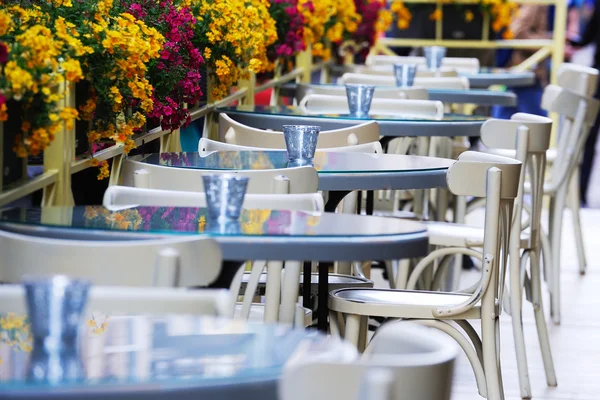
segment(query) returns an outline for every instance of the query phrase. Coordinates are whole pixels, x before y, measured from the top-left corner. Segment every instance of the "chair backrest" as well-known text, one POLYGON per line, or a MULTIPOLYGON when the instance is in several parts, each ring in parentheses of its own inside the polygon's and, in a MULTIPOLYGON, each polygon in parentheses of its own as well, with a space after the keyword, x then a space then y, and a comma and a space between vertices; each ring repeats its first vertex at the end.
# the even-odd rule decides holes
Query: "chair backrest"
MULTIPOLYGON (((173 191, 120 186, 110 186, 104 194, 103 205, 106 207, 134 205, 139 206, 178 207, 206 207, 205 193, 182 191, 173 191)), ((247 194, 244 199, 243 207, 247 209, 295 210, 304 211, 324 211, 324 203, 322 195, 318 193, 307 193, 305 194, 247 194)))
MULTIPOLYGON (((443 103, 439 101, 421 100, 380 99, 373 99, 371 104, 370 113, 374 114, 412 117, 416 118, 421 117, 435 119, 443 119, 444 111, 443 103)), ((312 114, 345 113, 349 112, 347 100, 347 96, 338 96, 310 94, 305 97, 299 105, 305 113, 312 114)))
MULTIPOLYGON (((247 151, 274 150, 269 148, 245 146, 214 141, 206 138, 201 138, 199 142, 199 154, 207 154, 216 151, 247 151)), ((316 152, 353 152, 376 153, 383 153, 382 147, 379 141, 375 141, 369 143, 359 144, 348 146, 316 149, 316 152)), ((280 149, 285 149, 284 145, 283 148, 277 148, 280 149)))
MULTIPOLYGON (((379 65, 408 64, 426 65, 425 57, 407 56, 371 55, 367 57, 365 65, 370 66, 379 65)), ((478 72, 480 69, 480 61, 476 58, 450 57, 445 57, 442 61, 442 67, 448 67, 455 68, 460 71, 469 72, 478 72)))
POLYGON ((557 147, 559 156, 553 164, 552 177, 552 183, 554 189, 566 184, 568 179, 579 162, 590 128, 594 124, 600 108, 600 100, 580 95, 568 89, 553 85, 548 85, 545 89, 542 98, 542 108, 549 112, 556 112, 563 118, 557 147))
MULTIPOLYGON (((371 75, 394 76, 394 66, 391 64, 384 64, 386 65, 362 66, 356 66, 348 70, 348 72, 371 75)), ((453 68, 443 67, 436 71, 428 70, 425 65, 420 65, 416 72, 416 77, 458 77, 458 71, 453 68)))
MULTIPOLYGON (((198 237, 180 237, 173 239, 117 241, 100 241, 66 240, 32 236, 0 231, 0 282, 19 283, 24 275, 42 275, 57 274, 86 279, 96 285, 125 286, 158 286, 165 287, 194 286, 206 286, 214 281, 220 273, 222 256, 219 246, 213 239, 198 237)), ((108 213, 107 218, 114 216, 116 224, 123 214, 120 212, 108 213)), ((138 214, 136 218, 142 224, 142 217, 138 214)))
POLYGON ((260 170, 203 170, 154 165, 128 159, 123 164, 121 173, 123 186, 132 186, 152 189, 175 190, 197 192, 205 192, 202 180, 202 174, 236 174, 249 177, 247 193, 262 194, 276 193, 283 194, 316 193, 318 186, 318 175, 314 168, 306 166, 282 169, 260 170))
POLYGON ((367 373, 375 369, 383 369, 391 372, 393 376, 393 384, 386 400, 427 400, 431 399, 446 400, 450 398, 454 361, 458 353, 457 344, 443 333, 407 322, 385 324, 378 330, 367 350, 360 360, 351 363, 329 362, 308 362, 288 367, 284 372, 280 392, 282 400, 292 400, 308 398, 315 400, 341 399, 356 400, 372 399, 372 397, 361 397, 367 373))
POLYGON ((522 163, 516 159, 483 153, 468 151, 461 154, 456 162, 448 169, 447 178, 448 187, 454 195, 481 197, 486 197, 483 251, 483 264, 481 280, 477 290, 462 304, 449 307, 438 307, 432 311, 434 315, 440 317, 460 314, 470 309, 481 300, 483 307, 490 309, 502 303, 507 257, 512 226, 512 220, 514 201, 518 194, 522 163))
POLYGON ((588 97, 592 97, 596 90, 598 82, 599 71, 597 69, 576 64, 568 63, 564 63, 559 66, 557 76, 558 85, 573 91, 578 94, 588 97))
MULTIPOLYGON (((423 88, 415 87, 399 88, 387 88, 384 90, 376 89, 374 93, 374 99, 395 99, 418 100, 428 100, 428 92, 423 88)), ((310 94, 332 95, 339 96, 346 96, 346 90, 344 86, 340 85, 322 85, 302 84, 303 83, 297 85, 295 98, 299 104, 304 97, 310 94)), ((391 75, 385 72, 384 76, 391 75)))
MULTIPOLYGON (((228 313, 229 299, 228 291, 224 289, 213 289, 191 290, 180 288, 164 288, 156 287, 150 288, 130 287, 91 286, 86 307, 87 312, 99 312, 113 315, 117 314, 136 315, 159 315, 176 314, 199 315, 224 315, 228 313)), ((10 313, 27 314, 24 286, 20 285, 0 285, 0 314, 10 313)))
MULTIPOLYGON (((464 77, 416 77, 413 84, 417 87, 428 89, 451 89, 464 90, 469 89, 470 85, 468 78, 464 77)), ((347 73, 338 79, 338 84, 364 84, 380 86, 395 86, 396 82, 394 76, 371 75, 363 74, 347 73)))
MULTIPOLYGON (((219 116, 219 131, 223 133, 220 140, 227 143, 245 146, 279 149, 285 148, 285 141, 282 132, 278 131, 269 131, 252 127, 242 124, 222 112, 219 116)), ((344 128, 320 132, 317 144, 318 149, 340 147, 373 142, 379 140, 379 125, 374 121, 368 122, 344 128)))
POLYGON ((511 252, 520 253, 520 233, 522 229, 524 188, 526 171, 528 170, 532 189, 531 211, 529 215, 531 231, 530 238, 532 245, 539 249, 541 217, 543 202, 543 189, 546 167, 546 152, 549 148, 552 129, 552 119, 545 117, 523 113, 517 113, 512 116, 510 120, 492 119, 485 122, 481 129, 481 139, 486 146, 491 148, 516 150, 516 159, 522 162, 528 168, 522 167, 519 182, 519 190, 515 200, 513 224, 511 234, 511 252))

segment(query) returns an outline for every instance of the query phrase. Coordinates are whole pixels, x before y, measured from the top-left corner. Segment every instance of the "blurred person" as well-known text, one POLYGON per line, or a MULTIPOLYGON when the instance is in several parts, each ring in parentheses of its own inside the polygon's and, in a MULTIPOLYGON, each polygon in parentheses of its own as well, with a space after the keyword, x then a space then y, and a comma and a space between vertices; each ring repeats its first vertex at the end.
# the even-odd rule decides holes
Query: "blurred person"
MULTIPOLYGON (((493 106, 491 115, 495 118, 502 118, 506 119, 515 113, 522 112, 540 115, 547 115, 540 105, 543 89, 548 84, 548 73, 547 62, 543 61, 536 66, 534 70, 536 77, 535 83, 529 87, 522 87, 510 89, 517 95, 517 106, 505 107, 493 106)), ((547 39, 551 37, 548 28, 548 6, 543 5, 526 4, 519 6, 519 12, 511 24, 511 28, 515 39, 547 39)), ((531 56, 534 52, 530 50, 515 50, 500 50, 497 55, 497 64, 501 67, 510 67, 518 65, 531 56)))

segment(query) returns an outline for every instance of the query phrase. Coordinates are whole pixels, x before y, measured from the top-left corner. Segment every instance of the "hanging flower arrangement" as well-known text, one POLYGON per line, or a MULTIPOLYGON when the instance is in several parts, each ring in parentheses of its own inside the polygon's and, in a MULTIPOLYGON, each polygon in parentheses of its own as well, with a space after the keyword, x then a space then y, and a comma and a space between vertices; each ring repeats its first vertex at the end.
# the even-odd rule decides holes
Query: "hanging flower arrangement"
MULTIPOLYGON (((29 154, 37 155, 49 145, 65 122, 70 129, 78 112, 71 108, 59 108, 59 102, 64 96, 58 92, 58 85, 65 81, 76 82, 83 78, 81 66, 74 56, 90 51, 67 31, 62 29, 57 35, 48 26, 48 19, 38 8, 26 9, 16 6, 4 5, 0 12, 0 121, 7 121, 9 117, 18 118, 21 122, 20 131, 17 135, 14 148, 19 157, 25 157, 29 154), (18 104, 17 115, 8 115, 7 100, 13 100, 18 104)), ((57 21, 58 28, 62 28, 61 21, 57 21)))
POLYGON ((214 81, 211 93, 214 99, 220 99, 228 95, 231 87, 245 77, 246 70, 258 73, 271 70, 274 65, 269 61, 266 49, 277 41, 277 30, 275 21, 269 13, 269 2, 265 0, 191 0, 191 5, 197 20, 195 27, 194 45, 202 52, 210 75, 214 81))
POLYGON ((184 6, 177 6, 168 0, 139 0, 132 2, 127 0, 124 4, 128 12, 149 26, 154 26, 164 36, 165 41, 160 51, 160 58, 149 63, 148 74, 153 86, 153 92, 152 96, 153 108, 146 116, 160 120, 162 129, 171 131, 189 125, 191 118, 186 104, 195 104, 200 100, 202 93, 200 85, 201 69, 204 64, 204 60, 198 49, 193 46, 195 20, 191 8, 184 6))
POLYGON ((278 37, 276 42, 269 46, 268 51, 269 60, 273 61, 277 58, 289 59, 306 49, 306 44, 304 40, 304 27, 306 22, 303 14, 299 11, 298 4, 298 0, 270 0, 270 6, 269 11, 271 16, 276 22, 277 35, 278 37))
POLYGON ((351 32, 346 32, 345 40, 354 42, 359 54, 366 56, 370 49, 375 43, 378 37, 389 28, 392 22, 392 15, 386 8, 386 4, 385 0, 354 0, 356 11, 362 18, 355 31, 351 32))

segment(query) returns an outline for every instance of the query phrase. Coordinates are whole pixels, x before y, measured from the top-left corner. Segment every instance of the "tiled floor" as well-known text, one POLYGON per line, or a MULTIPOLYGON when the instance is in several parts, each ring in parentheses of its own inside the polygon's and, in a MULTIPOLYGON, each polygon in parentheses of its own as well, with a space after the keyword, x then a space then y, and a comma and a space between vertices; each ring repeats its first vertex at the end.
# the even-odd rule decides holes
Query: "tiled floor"
MULTIPOLYGON (((524 320, 530 379, 534 399, 570 399, 593 400, 600 399, 600 229, 600 210, 585 209, 583 213, 583 224, 588 262, 588 273, 584 276, 579 275, 569 211, 565 212, 565 226, 562 259, 562 323, 559 327, 550 323, 549 330, 558 382, 558 387, 547 387, 530 303, 525 303, 524 312, 524 320)), ((506 398, 511 400, 520 398, 518 377, 510 316, 505 313, 501 316, 501 348, 504 385, 506 398)), ((471 367, 465 356, 461 354, 458 361, 454 379, 453 400, 463 400, 480 399, 471 367)), ((468 272, 463 275, 464 284, 478 279, 478 272, 468 272)), ((474 215, 474 221, 481 220, 480 216, 474 215)), ((544 305, 548 314, 548 301, 544 305)))

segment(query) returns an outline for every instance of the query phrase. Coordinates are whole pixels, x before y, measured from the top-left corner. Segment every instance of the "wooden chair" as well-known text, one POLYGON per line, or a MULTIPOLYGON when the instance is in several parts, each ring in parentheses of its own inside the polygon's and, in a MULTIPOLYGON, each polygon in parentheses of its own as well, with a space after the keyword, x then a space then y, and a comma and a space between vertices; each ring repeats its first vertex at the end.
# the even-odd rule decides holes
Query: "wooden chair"
MULTIPOLYGON (((370 110, 370 114, 375 114, 414 118, 422 118, 439 119, 443 118, 444 112, 444 107, 443 103, 439 101, 421 100, 379 99, 373 99, 370 110)), ((347 96, 341 96, 309 94, 300 102, 299 106, 305 113, 309 114, 348 113, 347 96)))
MULTIPOLYGON (((396 88, 386 88, 386 90, 382 90, 376 89, 374 93, 374 99, 393 99, 416 100, 428 100, 428 93, 426 89, 418 87, 401 87, 396 88)), ((299 83, 297 86, 295 99, 299 104, 304 97, 310 94, 346 96, 346 90, 344 86, 338 85, 316 85, 299 83)))
MULTIPOLYGON (((464 77, 416 77, 414 81, 414 86, 416 87, 428 89, 448 89, 467 90, 470 86, 468 78, 464 77)), ((342 77, 338 79, 337 83, 341 85, 348 84, 362 84, 380 86, 396 86, 396 81, 394 76, 387 76, 350 73, 345 73, 342 77)))
MULTIPOLYGON (((221 142, 238 145, 245 146, 280 149, 286 148, 282 132, 265 130, 252 127, 239 123, 226 114, 222 113, 219 116, 219 131, 222 133, 220 137, 221 142)), ((317 144, 318 149, 341 147, 374 142, 379 140, 379 127, 375 121, 368 122, 345 128, 320 132, 317 144)))
MULTIPOLYGON (((250 151, 273 150, 261 147, 255 147, 232 144, 215 141, 205 138, 201 138, 199 142, 199 154, 207 154, 216 151, 250 151)), ((317 152, 348 152, 371 153, 380 154, 378 153, 383 153, 382 147, 379 141, 375 141, 370 143, 358 144, 350 146, 346 146, 338 147, 317 149, 317 152)))
MULTIPOLYGON (((371 55, 367 57, 365 65, 370 66, 377 66, 399 64, 414 64, 426 66, 426 62, 425 57, 405 56, 371 55)), ((442 61, 442 67, 455 68, 461 72, 476 73, 480 71, 480 64, 478 58, 449 57, 445 57, 442 61)))
MULTIPOLYGON (((517 196, 521 171, 521 162, 505 157, 473 152, 464 152, 448 170, 447 179, 449 189, 454 195, 481 197, 487 198, 483 250, 482 255, 469 249, 455 249, 460 253, 482 258, 482 277, 472 294, 457 292, 432 292, 384 289, 341 289, 330 293, 329 304, 332 331, 338 331, 338 313, 346 315, 344 338, 359 346, 359 333, 368 316, 376 316, 393 318, 412 319, 422 324, 440 329, 452 336, 464 350, 474 370, 479 392, 483 396, 493 400, 503 399, 502 380, 499 361, 499 330, 498 326, 504 288, 505 271, 514 200, 517 196), (481 319, 481 339, 469 323, 469 319, 481 319), (449 323, 454 320, 466 332, 466 337, 449 323)), ((437 253, 426 257, 423 262, 441 256, 437 253)))

